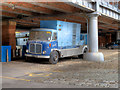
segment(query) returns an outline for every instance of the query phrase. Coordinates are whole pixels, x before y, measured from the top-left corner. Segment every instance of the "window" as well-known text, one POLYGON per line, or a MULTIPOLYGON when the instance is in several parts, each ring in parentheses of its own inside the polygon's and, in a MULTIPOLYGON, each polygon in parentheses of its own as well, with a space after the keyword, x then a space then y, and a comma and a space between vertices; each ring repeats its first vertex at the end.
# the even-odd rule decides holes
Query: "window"
POLYGON ((102 7, 102 13, 104 13, 104 9, 102 7))
POLYGON ((105 14, 107 14, 107 9, 105 9, 105 14))
POLYGON ((30 34, 29 40, 36 40, 47 41, 51 40, 51 38, 52 32, 48 31, 31 31, 30 34))
POLYGON ((115 13, 113 12, 112 12, 112 16, 113 18, 115 13))
POLYGON ((84 36, 83 34, 80 38, 80 40, 84 40, 84 36))
POLYGON ((111 16, 111 11, 109 11, 109 15, 111 16))
POLYGON ((53 34, 52 40, 57 40, 57 33, 55 31, 53 34))

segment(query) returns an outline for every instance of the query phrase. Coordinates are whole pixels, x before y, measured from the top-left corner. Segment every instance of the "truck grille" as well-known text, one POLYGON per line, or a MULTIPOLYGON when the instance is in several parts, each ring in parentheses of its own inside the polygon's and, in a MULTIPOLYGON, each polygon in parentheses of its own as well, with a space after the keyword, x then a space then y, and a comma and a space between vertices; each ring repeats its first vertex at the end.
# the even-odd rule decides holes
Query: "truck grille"
POLYGON ((40 44, 36 44, 36 53, 42 53, 42 45, 40 44))
POLYGON ((30 44, 30 49, 29 49, 31 53, 35 53, 35 44, 30 44))
POLYGON ((42 52, 42 45, 40 44, 33 43, 35 44, 30 44, 29 47, 29 52, 32 53, 37 54, 41 54, 42 52))

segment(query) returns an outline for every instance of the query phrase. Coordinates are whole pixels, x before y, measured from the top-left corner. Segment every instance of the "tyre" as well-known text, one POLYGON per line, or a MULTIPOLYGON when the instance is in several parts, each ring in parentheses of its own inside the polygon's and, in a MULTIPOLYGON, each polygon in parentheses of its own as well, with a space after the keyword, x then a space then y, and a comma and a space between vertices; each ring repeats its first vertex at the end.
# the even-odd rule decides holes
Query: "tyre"
POLYGON ((83 58, 83 54, 79 55, 78 56, 79 60, 81 58, 83 58))
POLYGON ((84 54, 89 50, 86 48, 85 47, 84 51, 83 55, 84 54))
POLYGON ((77 58, 83 58, 83 55, 84 54, 87 52, 87 48, 85 48, 83 53, 83 54, 77 56, 79 57, 77 58))
POLYGON ((112 46, 111 49, 114 49, 112 46))
POLYGON ((112 49, 112 47, 110 46, 108 46, 108 49, 112 49))
POLYGON ((59 55, 57 51, 53 51, 50 53, 50 57, 49 62, 52 64, 57 64, 57 63, 59 59, 59 55))
POLYGON ((31 58, 30 57, 26 57, 25 60, 27 62, 31 61, 31 58))

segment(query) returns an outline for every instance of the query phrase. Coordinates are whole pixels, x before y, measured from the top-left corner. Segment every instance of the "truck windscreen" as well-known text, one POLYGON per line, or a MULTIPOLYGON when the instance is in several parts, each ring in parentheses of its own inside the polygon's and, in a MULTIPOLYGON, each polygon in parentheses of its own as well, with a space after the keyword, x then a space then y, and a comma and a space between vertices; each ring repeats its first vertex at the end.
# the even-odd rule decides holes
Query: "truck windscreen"
POLYGON ((31 31, 30 34, 29 40, 36 40, 47 41, 51 40, 51 38, 52 32, 48 31, 31 31))

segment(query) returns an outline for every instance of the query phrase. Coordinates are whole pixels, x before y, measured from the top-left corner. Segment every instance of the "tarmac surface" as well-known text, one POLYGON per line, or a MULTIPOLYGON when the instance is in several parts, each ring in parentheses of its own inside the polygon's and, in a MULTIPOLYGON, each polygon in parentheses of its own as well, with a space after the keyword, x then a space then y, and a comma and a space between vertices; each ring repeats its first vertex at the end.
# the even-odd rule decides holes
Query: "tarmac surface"
POLYGON ((103 62, 97 62, 89 61, 85 61, 76 57, 72 57, 60 59, 60 61, 55 65, 53 65, 49 64, 47 59, 34 59, 28 62, 26 62, 23 60, 16 60, 6 63, 2 63, 2 76, 0 76, 1 79, 2 77, 2 87, 5 88, 118 88, 118 60, 120 60, 118 56, 118 50, 113 50, 101 49, 98 51, 103 52, 105 59, 105 61, 103 62))

